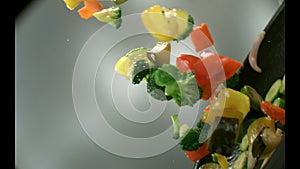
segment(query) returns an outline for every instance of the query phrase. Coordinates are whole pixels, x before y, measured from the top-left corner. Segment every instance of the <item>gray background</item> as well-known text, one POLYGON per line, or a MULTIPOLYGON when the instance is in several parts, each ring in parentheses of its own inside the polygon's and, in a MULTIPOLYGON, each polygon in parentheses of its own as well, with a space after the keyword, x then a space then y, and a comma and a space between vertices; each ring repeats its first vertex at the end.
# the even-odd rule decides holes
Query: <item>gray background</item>
MULTIPOLYGON (((109 153, 98 146, 89 138, 82 128, 77 118, 72 97, 72 76, 77 57, 87 40, 104 25, 93 18, 87 20, 81 19, 76 11, 69 11, 62 0, 38 0, 33 2, 16 18, 15 33, 16 82, 15 87, 16 92, 15 117, 15 162, 19 169, 114 169, 118 168, 129 169, 146 168, 172 169, 193 168, 193 163, 188 160, 178 146, 164 153, 153 157, 137 159, 126 158, 109 153)), ((206 22, 209 26, 215 41, 215 47, 219 53, 237 60, 243 61, 247 55, 257 34, 264 28, 279 6, 278 0, 242 0, 238 1, 234 0, 166 0, 162 1, 156 0, 147 1, 137 0, 130 0, 121 6, 123 16, 138 13, 150 6, 158 4, 170 7, 185 9, 194 17, 195 23, 206 22)), ((137 126, 136 133, 142 133, 137 126)), ((155 126, 152 130, 156 130, 161 126, 155 126)), ((135 133, 130 125, 130 132, 135 133)), ((123 125, 125 133, 127 125, 123 125)), ((105 43, 105 39, 98 42, 105 43)))

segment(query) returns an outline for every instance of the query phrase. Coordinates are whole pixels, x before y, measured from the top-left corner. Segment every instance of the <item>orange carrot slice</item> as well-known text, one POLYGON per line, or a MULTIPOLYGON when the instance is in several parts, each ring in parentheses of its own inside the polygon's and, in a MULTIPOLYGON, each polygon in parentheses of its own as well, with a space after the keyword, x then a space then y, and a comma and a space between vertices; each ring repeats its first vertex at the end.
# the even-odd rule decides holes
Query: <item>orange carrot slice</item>
POLYGON ((214 41, 211 35, 208 27, 206 23, 202 23, 194 27, 191 33, 190 32, 190 37, 194 45, 196 53, 197 52, 198 52, 213 45, 214 45, 214 41))
POLYGON ((97 12, 105 8, 103 6, 98 0, 84 0, 84 7, 82 7, 82 8, 78 10, 79 15, 84 19, 88 19, 92 17, 93 15, 93 13, 97 12))

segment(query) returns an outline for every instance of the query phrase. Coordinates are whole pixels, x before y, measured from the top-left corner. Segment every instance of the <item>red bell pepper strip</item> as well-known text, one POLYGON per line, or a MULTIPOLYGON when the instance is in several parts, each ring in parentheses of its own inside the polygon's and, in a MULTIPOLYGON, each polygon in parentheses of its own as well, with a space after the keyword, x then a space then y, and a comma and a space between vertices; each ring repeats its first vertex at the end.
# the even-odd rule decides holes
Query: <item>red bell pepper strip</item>
POLYGON ((227 57, 220 55, 212 53, 211 55, 204 57, 198 57, 188 54, 183 54, 179 55, 176 59, 176 68, 177 66, 181 72, 194 71, 195 75, 198 86, 202 88, 203 92, 201 99, 204 100, 208 100, 211 95, 212 89, 214 90, 217 85, 232 77, 236 72, 243 64, 242 63, 227 57))
POLYGON ((284 125, 285 125, 285 109, 282 108, 274 105, 271 102, 267 101, 262 101, 260 105, 262 112, 268 116, 270 116, 272 120, 277 121, 278 121, 284 125))
POLYGON ((214 45, 214 41, 211 35, 208 27, 206 23, 202 23, 194 27, 191 33, 190 32, 190 37, 194 45, 196 53, 197 52, 198 52, 213 45, 214 45))
POLYGON ((195 70, 194 65, 200 58, 196 56, 188 54, 180 54, 176 59, 176 67, 179 68, 180 72, 180 73, 193 71, 195 70))
POLYGON ((205 157, 207 155, 211 153, 207 148, 207 142, 205 142, 196 150, 192 151, 184 150, 184 152, 189 159, 193 162, 197 162, 196 161, 201 159, 205 157))
POLYGON ((98 0, 84 0, 84 7, 80 8, 78 11, 79 15, 84 19, 88 19, 92 17, 93 15, 93 13, 100 11, 105 8, 103 6, 98 0))

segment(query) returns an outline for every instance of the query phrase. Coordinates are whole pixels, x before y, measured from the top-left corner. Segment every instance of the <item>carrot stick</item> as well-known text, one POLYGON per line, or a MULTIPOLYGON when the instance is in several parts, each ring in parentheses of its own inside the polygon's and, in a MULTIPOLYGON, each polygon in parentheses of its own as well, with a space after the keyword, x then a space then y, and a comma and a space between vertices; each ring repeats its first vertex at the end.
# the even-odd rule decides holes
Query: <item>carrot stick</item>
POLYGON ((97 12, 103 9, 104 9, 104 8, 101 3, 97 0, 84 0, 84 7, 82 7, 82 8, 78 10, 79 15, 84 19, 88 19, 92 17, 93 15, 93 13, 97 12))

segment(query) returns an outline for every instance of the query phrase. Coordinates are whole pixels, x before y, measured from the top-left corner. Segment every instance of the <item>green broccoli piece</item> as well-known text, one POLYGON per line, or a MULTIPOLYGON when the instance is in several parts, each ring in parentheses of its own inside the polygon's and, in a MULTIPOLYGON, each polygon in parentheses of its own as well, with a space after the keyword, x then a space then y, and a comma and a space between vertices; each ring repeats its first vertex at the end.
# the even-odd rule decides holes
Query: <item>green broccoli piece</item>
POLYGON ((181 74, 179 70, 176 66, 169 64, 165 64, 158 68, 158 69, 154 74, 155 83, 159 86, 165 87, 165 93, 167 96, 171 96, 178 105, 181 106, 187 105, 192 106, 201 98, 202 91, 198 86, 193 72, 183 73, 181 74))
POLYGON ((173 126, 173 137, 174 139, 178 139, 179 138, 180 124, 178 118, 178 114, 175 114, 171 116, 171 118, 173 126))
POLYGON ((236 72, 234 75, 227 80, 226 79, 226 83, 227 87, 232 88, 236 86, 239 82, 239 73, 236 72))
POLYGON ((201 120, 197 123, 196 127, 201 131, 199 138, 199 142, 200 141, 202 146, 203 142, 206 142, 208 139, 207 135, 210 129, 210 127, 211 127, 209 123, 205 123, 201 120))
POLYGON ((179 144, 181 148, 181 149, 191 151, 196 150, 203 144, 199 143, 200 130, 197 128, 190 128, 183 137, 180 138, 179 144))
POLYGON ((137 60, 137 61, 133 63, 133 69, 131 82, 134 84, 138 84, 145 78, 150 74, 150 67, 148 63, 144 60, 137 60))
POLYGON ((176 83, 176 79, 179 77, 177 77, 180 73, 177 67, 174 66, 170 64, 163 64, 161 68, 160 68, 155 72, 154 77, 156 84, 160 86, 173 85, 173 83, 176 83))
POLYGON ((179 42, 179 41, 184 39, 189 36, 190 33, 193 29, 194 24, 194 20, 192 16, 190 14, 188 17, 188 23, 187 21, 188 26, 185 32, 179 35, 178 36, 175 40, 175 41, 179 42))
MULTIPOLYGON (((162 100, 160 101, 166 100, 170 100, 173 98, 170 96, 165 95, 165 87, 159 86, 155 83, 154 75, 151 71, 151 68, 150 70, 149 77, 148 75, 146 82, 147 80, 147 92, 154 98, 158 100, 162 100)), ((152 70, 154 70, 153 68, 152 70)), ((157 70, 156 68, 155 70, 157 70)))
POLYGON ((201 88, 199 88, 196 81, 195 76, 193 72, 190 72, 182 74, 182 78, 179 80, 177 80, 177 83, 180 88, 180 91, 181 97, 179 101, 180 101, 180 105, 189 105, 191 106, 199 100, 202 93, 202 92, 201 88))
POLYGON ((121 14, 121 8, 117 6, 111 6, 111 7, 104 9, 103 9, 98 12, 96 12, 93 14, 99 21, 104 22, 105 22, 111 25, 117 29, 121 26, 122 21, 121 14))

